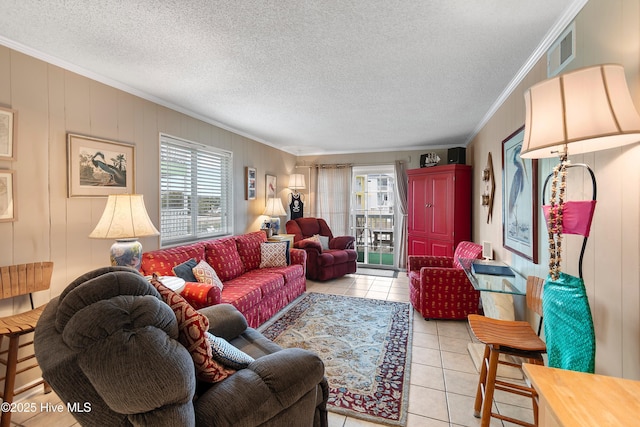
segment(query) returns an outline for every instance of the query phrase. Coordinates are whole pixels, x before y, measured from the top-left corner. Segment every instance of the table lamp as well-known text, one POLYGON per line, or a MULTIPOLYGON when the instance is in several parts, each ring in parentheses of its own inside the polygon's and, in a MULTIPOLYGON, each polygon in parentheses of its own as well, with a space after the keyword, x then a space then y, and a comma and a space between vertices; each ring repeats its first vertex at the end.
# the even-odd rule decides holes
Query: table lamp
POLYGON ((141 237, 152 236, 159 234, 149 217, 144 204, 143 195, 137 194, 120 194, 118 195, 109 195, 103 214, 95 228, 88 237, 92 238, 113 239, 117 241, 111 246, 110 257, 112 265, 128 266, 140 270, 142 254, 142 245, 137 239, 141 237))
POLYGON ((595 337, 592 318, 582 274, 582 262, 595 206, 597 190, 595 174, 587 164, 571 164, 566 157, 570 154, 580 154, 622 146, 640 141, 640 119, 628 90, 623 67, 615 64, 606 64, 578 69, 543 81, 531 87, 524 95, 526 108, 525 131, 521 154, 522 158, 546 158, 558 156, 560 161, 545 181, 543 195, 549 180, 553 178, 550 205, 543 206, 549 235, 549 275, 545 281, 543 310, 549 366, 585 372, 595 372, 595 337), (588 170, 593 186, 592 200, 582 201, 565 201, 567 168, 580 167, 588 170), (584 236, 579 261, 579 279, 561 272, 561 250, 563 234, 576 234, 584 236))
POLYGON ((280 198, 275 197, 267 199, 267 204, 265 209, 263 215, 270 217, 270 223, 269 227, 274 235, 277 235, 280 227, 280 216, 286 216, 286 212, 284 209, 282 202, 280 198))

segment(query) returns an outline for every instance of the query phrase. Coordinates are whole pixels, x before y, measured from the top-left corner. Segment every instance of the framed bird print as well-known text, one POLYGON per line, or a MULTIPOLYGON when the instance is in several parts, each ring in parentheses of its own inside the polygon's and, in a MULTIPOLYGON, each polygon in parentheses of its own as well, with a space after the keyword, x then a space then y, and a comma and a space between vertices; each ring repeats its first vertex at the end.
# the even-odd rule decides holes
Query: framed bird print
POLYGON ((134 173, 135 161, 135 149, 134 145, 69 133, 67 139, 68 187, 68 197, 96 197, 107 196, 111 194, 131 194, 135 192, 135 177, 134 173))
POLYGON ((267 174, 266 176, 265 183, 265 204, 267 204, 269 199, 271 198, 275 198, 277 193, 276 188, 277 190, 277 177, 272 175, 267 174))
POLYGON ((503 246, 508 250, 536 263, 538 262, 537 231, 537 159, 521 159, 520 154, 524 136, 524 125, 502 141, 502 182, 503 246))

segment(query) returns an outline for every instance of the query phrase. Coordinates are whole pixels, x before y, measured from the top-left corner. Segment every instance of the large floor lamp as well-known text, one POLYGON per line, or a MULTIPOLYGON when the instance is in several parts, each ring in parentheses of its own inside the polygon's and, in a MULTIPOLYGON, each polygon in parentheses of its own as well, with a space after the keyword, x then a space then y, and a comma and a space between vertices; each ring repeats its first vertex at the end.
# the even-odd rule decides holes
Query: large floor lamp
POLYGON ((582 262, 596 202, 597 188, 595 175, 587 164, 571 164, 567 157, 571 154, 579 154, 618 147, 640 141, 640 119, 628 90, 623 67, 614 63, 583 68, 543 81, 531 87, 525 94, 526 113, 524 138, 521 158, 547 158, 559 156, 560 162, 546 179, 544 189, 552 179, 550 202, 543 207, 549 235, 549 274, 544 285, 543 312, 549 366, 584 372, 595 372, 595 336, 592 317, 582 275, 582 262), (565 201, 567 171, 570 167, 587 169, 592 182, 592 200, 565 201), (584 236, 579 261, 579 278, 561 272, 563 234, 575 234, 584 236))

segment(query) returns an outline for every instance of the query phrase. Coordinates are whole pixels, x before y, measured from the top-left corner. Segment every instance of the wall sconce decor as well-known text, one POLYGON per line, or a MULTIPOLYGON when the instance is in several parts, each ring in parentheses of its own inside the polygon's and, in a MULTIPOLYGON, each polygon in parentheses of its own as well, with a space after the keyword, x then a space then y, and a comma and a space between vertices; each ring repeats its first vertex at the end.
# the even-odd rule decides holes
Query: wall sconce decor
POLYGON ((495 183, 493 166, 492 161, 492 156, 489 151, 488 156, 487 164, 482 174, 482 180, 485 184, 485 188, 481 197, 482 202, 482 206, 487 207, 487 224, 491 222, 493 207, 495 191, 495 183))

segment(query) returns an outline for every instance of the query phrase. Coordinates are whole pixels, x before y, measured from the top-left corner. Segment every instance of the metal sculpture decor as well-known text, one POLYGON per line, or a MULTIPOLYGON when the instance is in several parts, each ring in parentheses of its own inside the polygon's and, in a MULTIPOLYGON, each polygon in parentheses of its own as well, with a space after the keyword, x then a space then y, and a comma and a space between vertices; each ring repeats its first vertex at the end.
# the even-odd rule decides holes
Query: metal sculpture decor
POLYGON ((482 202, 482 206, 487 207, 487 224, 491 223, 493 209, 495 190, 495 182, 492 158, 490 151, 488 155, 487 165, 483 171, 482 179, 485 184, 485 188, 483 193, 481 197, 482 202))

